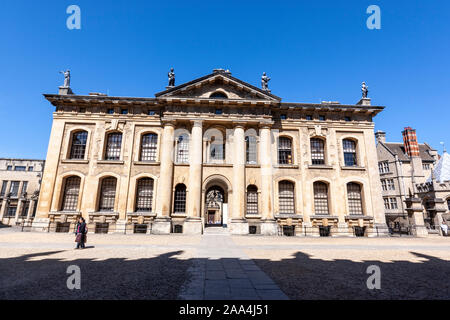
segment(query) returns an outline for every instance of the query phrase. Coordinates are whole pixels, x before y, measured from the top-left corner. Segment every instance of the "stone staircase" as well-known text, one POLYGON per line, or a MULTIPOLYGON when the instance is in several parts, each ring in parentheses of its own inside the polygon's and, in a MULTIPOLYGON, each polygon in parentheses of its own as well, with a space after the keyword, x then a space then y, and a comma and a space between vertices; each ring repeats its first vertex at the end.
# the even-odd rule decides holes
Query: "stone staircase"
POLYGON ((206 227, 204 230, 204 235, 229 235, 229 231, 228 228, 225 228, 221 226, 215 226, 213 227, 206 227))

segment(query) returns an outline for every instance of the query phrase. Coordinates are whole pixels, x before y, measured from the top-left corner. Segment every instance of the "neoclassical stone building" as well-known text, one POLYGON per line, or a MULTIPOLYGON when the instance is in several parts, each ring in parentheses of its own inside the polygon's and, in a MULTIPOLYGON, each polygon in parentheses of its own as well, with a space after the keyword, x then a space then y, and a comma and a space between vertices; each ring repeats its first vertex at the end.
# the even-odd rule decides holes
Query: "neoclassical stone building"
POLYGON ((279 97, 233 77, 230 72, 219 69, 208 75, 157 93, 154 98, 112 97, 101 94, 75 95, 69 88, 60 88, 60 93, 44 95, 56 107, 49 144, 48 153, 34 229, 71 230, 77 216, 81 215, 88 220, 91 232, 141 232, 163 234, 172 232, 201 233, 205 227, 222 225, 235 234, 259 233, 263 234, 330 235, 377 235, 386 233, 384 212, 375 142, 373 117, 384 109, 380 106, 371 106, 369 98, 363 98, 355 105, 343 105, 336 102, 310 103, 284 103, 279 97))

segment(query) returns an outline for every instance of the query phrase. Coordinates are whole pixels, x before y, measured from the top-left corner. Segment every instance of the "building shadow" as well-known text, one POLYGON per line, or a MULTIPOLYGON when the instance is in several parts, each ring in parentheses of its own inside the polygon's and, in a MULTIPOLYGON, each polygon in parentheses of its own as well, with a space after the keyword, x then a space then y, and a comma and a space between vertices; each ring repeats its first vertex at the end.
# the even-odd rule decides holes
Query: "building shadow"
MULTIPOLYGON (((0 300, 15 300, 19 299, 32 300, 102 300, 107 299, 118 300, 168 300, 177 299, 183 284, 190 278, 189 268, 196 265, 213 266, 236 266, 241 264, 240 259, 182 259, 178 257, 183 251, 175 251, 152 257, 136 259, 112 258, 104 260, 92 258, 79 258, 69 261, 51 256, 64 251, 50 251, 0 259, 0 300), (81 290, 68 290, 67 279, 72 275, 67 273, 67 267, 75 265, 81 268, 81 290)), ((290 258, 279 261, 272 261, 268 259, 255 259, 255 264, 269 276, 290 299, 304 300, 319 299, 450 299, 450 283, 449 279, 450 261, 419 253, 412 253, 424 260, 420 262, 401 261, 381 262, 377 260, 358 262, 342 259, 328 261, 313 258, 309 255, 299 251, 290 258), (366 284, 369 275, 365 272, 370 265, 377 265, 381 271, 381 290, 369 290, 366 284)), ((74 255, 81 251, 74 250, 74 255)))

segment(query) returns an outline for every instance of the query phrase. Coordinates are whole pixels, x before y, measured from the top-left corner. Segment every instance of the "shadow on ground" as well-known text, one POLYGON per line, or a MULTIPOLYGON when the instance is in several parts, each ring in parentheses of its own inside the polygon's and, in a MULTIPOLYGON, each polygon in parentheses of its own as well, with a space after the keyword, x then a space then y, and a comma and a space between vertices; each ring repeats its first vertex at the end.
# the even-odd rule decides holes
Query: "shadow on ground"
MULTIPOLYGON (((185 280, 189 278, 188 269, 194 260, 185 260, 175 257, 183 252, 177 251, 143 259, 131 260, 115 258, 98 261, 94 259, 79 259, 68 261, 47 257, 64 251, 54 251, 19 256, 19 257, 0 259, 0 300, 25 299, 176 299, 185 280), (69 276, 66 272, 69 265, 78 265, 81 269, 81 290, 68 290, 66 283, 69 276)), ((264 259, 254 260, 257 265, 279 285, 280 289, 293 299, 450 299, 450 283, 449 278, 450 262, 435 257, 417 253, 412 253, 424 259, 424 262, 395 261, 391 263, 376 261, 355 262, 350 260, 339 260, 327 261, 313 258, 303 252, 297 252, 293 258, 279 261, 272 261, 264 259), (381 270, 381 290, 369 290, 365 284, 370 275, 365 272, 370 265, 378 265, 381 270)), ((220 263, 226 264, 235 259, 220 259, 220 263)))

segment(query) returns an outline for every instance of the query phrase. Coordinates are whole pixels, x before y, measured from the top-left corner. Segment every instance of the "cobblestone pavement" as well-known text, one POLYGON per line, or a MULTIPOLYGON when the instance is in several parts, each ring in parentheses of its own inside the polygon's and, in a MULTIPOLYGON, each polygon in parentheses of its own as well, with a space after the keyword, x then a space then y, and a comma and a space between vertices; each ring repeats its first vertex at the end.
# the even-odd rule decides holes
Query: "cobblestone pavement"
POLYGON ((288 299, 450 299, 450 238, 304 238, 248 236, 231 236, 224 234, 206 234, 202 236, 172 235, 165 236, 147 235, 88 235, 88 250, 74 250, 74 234, 38 233, 21 232, 6 228, 0 230, 0 299, 288 299), (78 265, 81 269, 82 282, 81 289, 72 291, 67 288, 67 267, 71 265, 78 265), (366 283, 369 276, 366 272, 369 265, 378 265, 381 271, 381 290, 368 290, 366 283))

